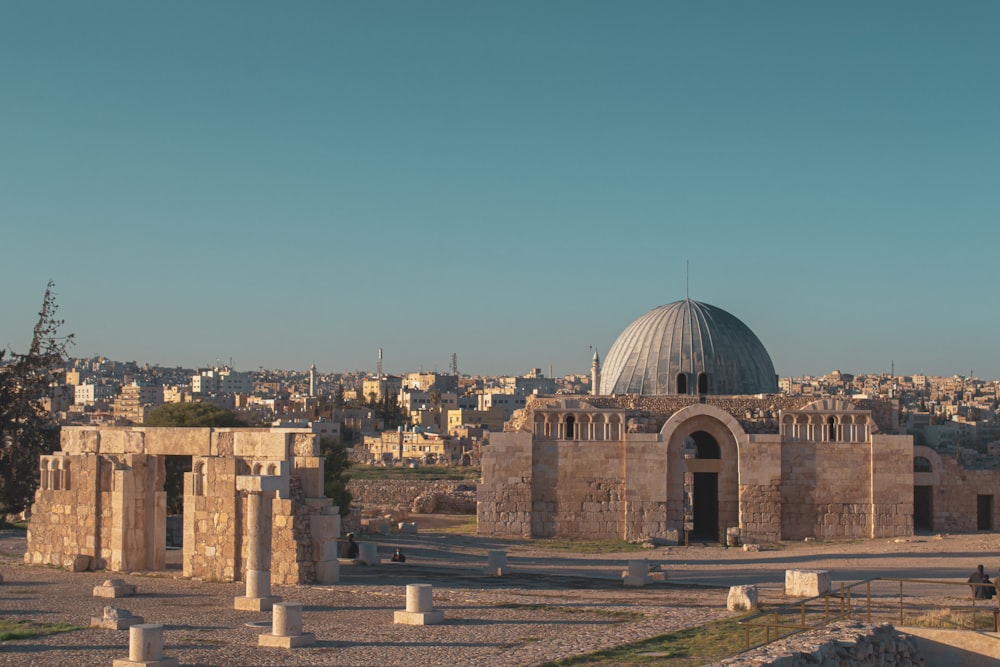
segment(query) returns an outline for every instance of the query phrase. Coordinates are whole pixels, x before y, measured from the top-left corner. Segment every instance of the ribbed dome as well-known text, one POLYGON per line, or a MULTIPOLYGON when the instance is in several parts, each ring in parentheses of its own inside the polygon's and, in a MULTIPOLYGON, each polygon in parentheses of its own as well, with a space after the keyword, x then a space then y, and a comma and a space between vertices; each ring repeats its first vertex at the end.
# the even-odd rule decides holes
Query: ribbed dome
POLYGON ((601 375, 600 393, 605 395, 630 393, 644 395, 689 394, 738 395, 744 394, 773 393, 777 391, 777 380, 772 362, 764 346, 753 332, 735 316, 714 306, 687 299, 653 309, 632 322, 619 336, 608 353, 601 375))

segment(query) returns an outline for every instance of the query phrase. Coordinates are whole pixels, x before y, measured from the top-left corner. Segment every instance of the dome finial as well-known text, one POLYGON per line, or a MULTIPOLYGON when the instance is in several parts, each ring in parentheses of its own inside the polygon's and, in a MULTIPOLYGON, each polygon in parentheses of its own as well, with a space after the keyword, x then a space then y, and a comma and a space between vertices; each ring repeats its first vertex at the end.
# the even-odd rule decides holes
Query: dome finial
POLYGON ((686 300, 689 300, 689 259, 686 259, 686 291, 685 296, 686 300))

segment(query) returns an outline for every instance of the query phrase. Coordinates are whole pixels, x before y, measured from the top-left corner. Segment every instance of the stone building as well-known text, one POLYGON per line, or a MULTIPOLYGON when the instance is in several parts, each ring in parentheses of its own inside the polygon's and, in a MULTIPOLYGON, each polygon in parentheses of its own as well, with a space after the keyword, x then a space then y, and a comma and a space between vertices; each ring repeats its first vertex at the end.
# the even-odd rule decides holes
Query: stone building
POLYGON ((610 349, 600 381, 602 396, 534 396, 482 450, 483 480, 478 489, 478 522, 480 534, 635 539, 645 536, 675 544, 691 537, 720 541, 736 535, 745 543, 808 538, 870 538, 912 535, 915 527, 931 530, 994 529, 998 471, 970 471, 928 448, 914 447, 911 435, 898 435, 898 416, 891 402, 874 399, 852 400, 780 396, 769 354, 747 326, 723 310, 686 299, 651 311, 631 324, 610 349))
POLYGON ((246 567, 251 534, 270 531, 270 577, 275 584, 330 583, 337 580, 336 540, 341 529, 338 509, 323 492, 323 463, 316 436, 310 429, 86 427, 63 427, 60 452, 41 457, 41 479, 32 508, 25 562, 81 569, 104 569, 121 572, 165 569, 166 559, 166 521, 167 493, 164 489, 167 457, 188 457, 191 465, 183 480, 183 575, 218 581, 242 580, 246 567))

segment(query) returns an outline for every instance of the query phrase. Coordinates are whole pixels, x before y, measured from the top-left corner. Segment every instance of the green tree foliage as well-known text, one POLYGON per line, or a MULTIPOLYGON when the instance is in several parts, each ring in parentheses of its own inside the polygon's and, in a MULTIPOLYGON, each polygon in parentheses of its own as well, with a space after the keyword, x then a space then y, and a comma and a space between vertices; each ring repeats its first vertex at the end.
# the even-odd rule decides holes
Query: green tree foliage
MULTIPOLYGON (((149 412, 143 422, 143 426, 158 427, 234 427, 247 426, 233 412, 209 403, 172 403, 159 406, 149 412)), ((191 456, 166 456, 164 490, 167 495, 167 513, 172 514, 180 513, 183 508, 183 474, 191 471, 191 456)))
POLYGON ((52 290, 55 284, 50 281, 47 286, 28 352, 21 354, 8 350, 0 350, 0 512, 15 512, 23 510, 31 503, 39 478, 39 456, 53 452, 59 447, 59 426, 42 404, 56 372, 62 369, 68 347, 72 344, 73 335, 59 336, 58 331, 64 322, 56 318, 57 307, 52 290))
POLYGON ((408 423, 408 413, 403 407, 399 405, 395 394, 390 394, 386 392, 382 396, 380 401, 374 393, 370 393, 367 407, 373 410, 374 415, 378 418, 384 420, 385 430, 394 430, 398 427, 408 423))
POLYGON ((158 406, 149 412, 143 422, 143 426, 164 427, 234 427, 247 426, 233 412, 209 403, 196 402, 194 403, 171 403, 158 406))
POLYGON ((339 439, 324 437, 320 439, 320 454, 325 457, 324 472, 324 491, 326 496, 334 500, 342 516, 346 516, 349 512, 352 495, 347 489, 347 483, 350 478, 348 472, 350 465, 347 448, 339 439))

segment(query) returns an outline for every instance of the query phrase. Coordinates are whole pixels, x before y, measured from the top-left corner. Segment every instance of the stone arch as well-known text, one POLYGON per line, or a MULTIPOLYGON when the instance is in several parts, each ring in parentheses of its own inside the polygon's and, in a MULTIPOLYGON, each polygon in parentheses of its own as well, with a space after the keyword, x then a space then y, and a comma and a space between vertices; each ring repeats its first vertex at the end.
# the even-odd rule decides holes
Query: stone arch
POLYGON ((682 408, 669 418, 660 431, 661 441, 666 444, 667 467, 667 528, 683 531, 685 518, 685 474, 714 476, 714 482, 717 486, 717 510, 718 536, 724 540, 725 528, 739 526, 739 445, 748 438, 738 421, 731 414, 713 405, 700 403, 682 408), (701 431, 712 438, 718 446, 719 458, 700 459, 683 457, 684 440, 701 431))
POLYGON ((573 414, 568 414, 563 421, 564 428, 563 429, 563 438, 569 440, 573 440, 576 434, 575 433, 576 420, 573 414))

